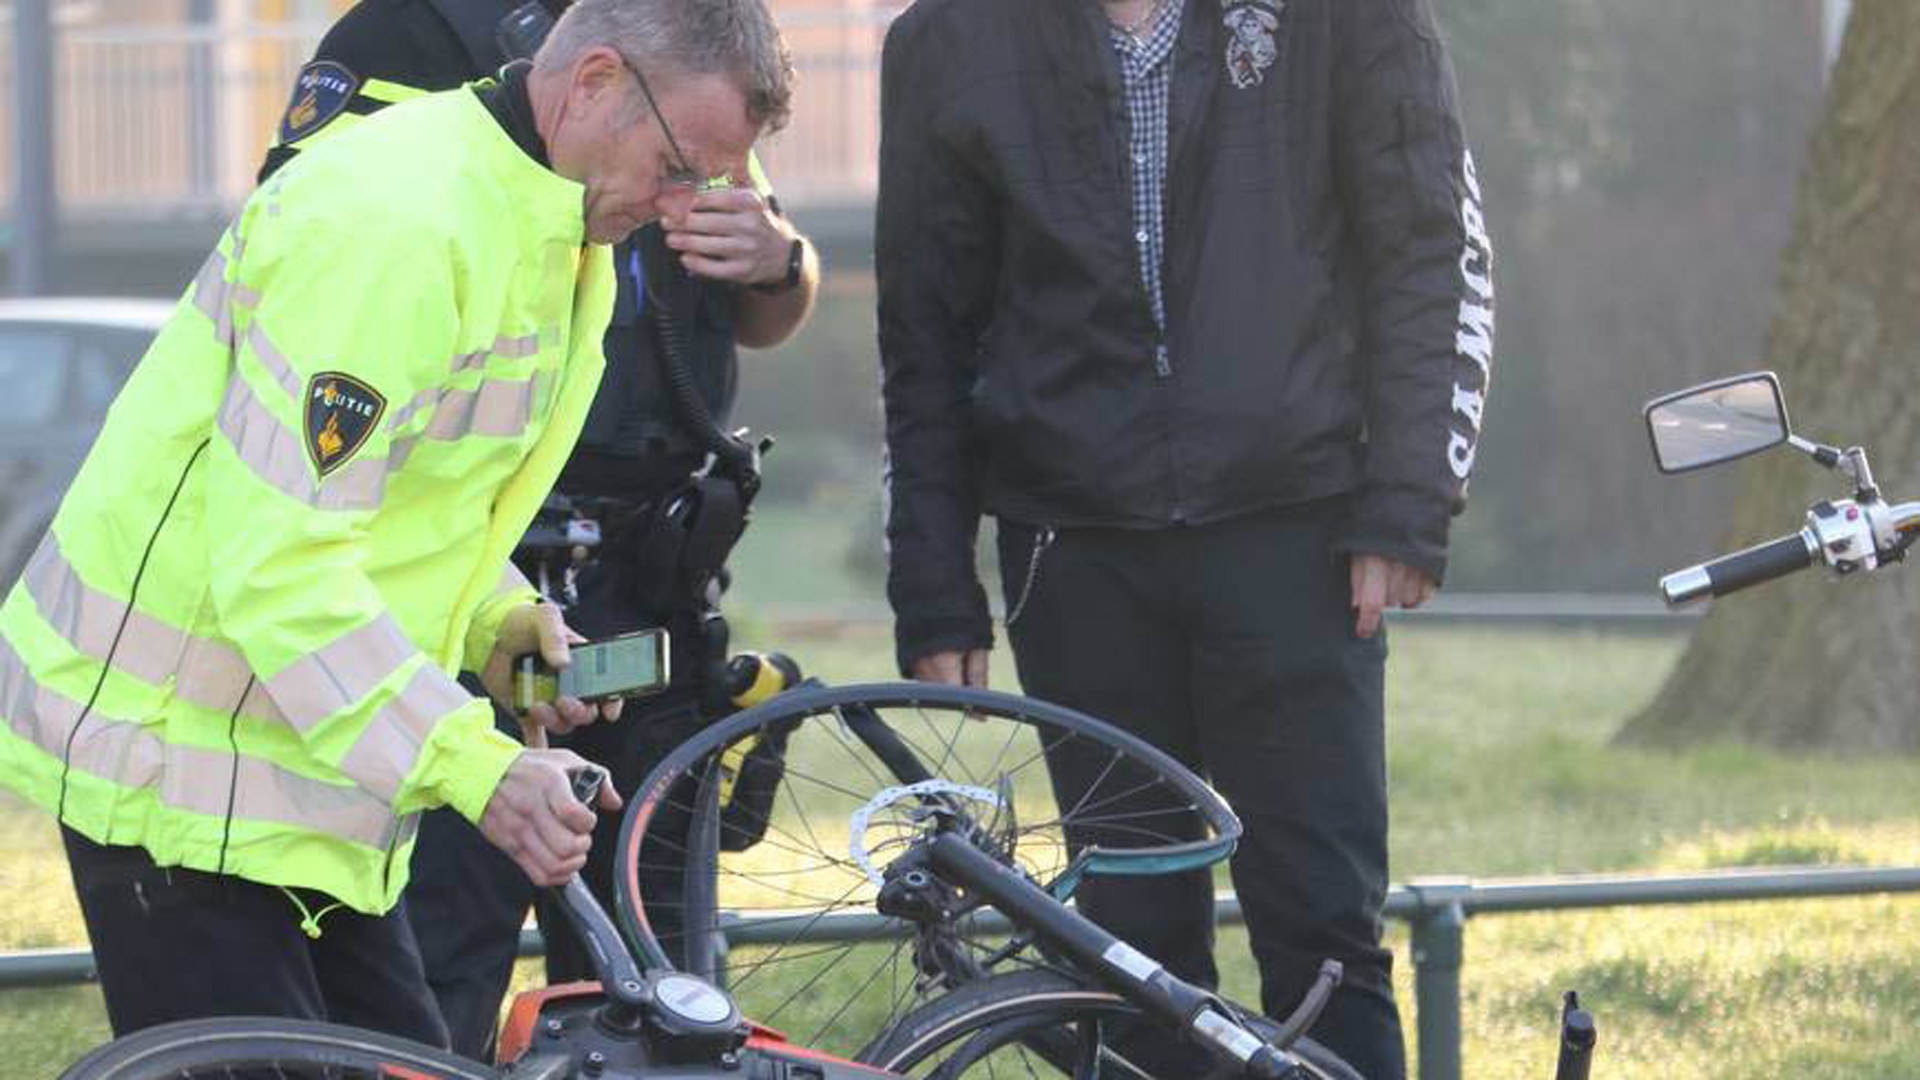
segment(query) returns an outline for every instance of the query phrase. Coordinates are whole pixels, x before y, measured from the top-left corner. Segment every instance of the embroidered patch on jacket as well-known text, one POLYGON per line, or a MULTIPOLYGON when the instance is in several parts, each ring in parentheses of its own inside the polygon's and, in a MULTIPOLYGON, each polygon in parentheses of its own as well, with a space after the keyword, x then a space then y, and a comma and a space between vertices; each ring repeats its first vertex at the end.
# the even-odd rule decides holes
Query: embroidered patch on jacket
POLYGON ((304 413, 305 443, 319 475, 324 477, 344 464, 364 445, 384 412, 386 403, 383 397, 362 381, 339 372, 322 372, 309 380, 304 413))
POLYGON ((1225 55, 1226 72, 1237 89, 1249 89, 1262 84, 1267 71, 1278 59, 1275 35, 1286 0, 1222 0, 1224 25, 1228 34, 1225 55))
POLYGON ((335 62, 322 60, 308 63, 297 73, 291 98, 279 130, 279 140, 282 145, 294 143, 319 130, 343 111, 359 87, 360 79, 344 66, 335 62))

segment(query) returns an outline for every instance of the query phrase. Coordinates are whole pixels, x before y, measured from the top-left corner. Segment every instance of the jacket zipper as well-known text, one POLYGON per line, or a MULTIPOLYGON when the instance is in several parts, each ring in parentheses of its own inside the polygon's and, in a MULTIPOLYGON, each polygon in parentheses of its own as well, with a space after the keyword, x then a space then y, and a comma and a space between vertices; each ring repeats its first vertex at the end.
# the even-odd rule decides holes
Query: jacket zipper
MULTIPOLYGON (((1176 523, 1185 522, 1186 516, 1180 474, 1180 458, 1176 431, 1172 420, 1171 389, 1170 380, 1173 372, 1167 340, 1167 332, 1164 324, 1156 323, 1154 366, 1157 382, 1161 384, 1158 403, 1164 429, 1168 474, 1168 486, 1170 517, 1176 523)), ((1163 218, 1163 235, 1172 233, 1172 204, 1169 198, 1163 218)), ((1163 191, 1171 192, 1173 179, 1170 161, 1163 191)), ((1162 272, 1163 306, 1165 293, 1165 269, 1163 260, 1162 272)), ((1171 312, 1167 311, 1165 318, 1170 320, 1171 312)))

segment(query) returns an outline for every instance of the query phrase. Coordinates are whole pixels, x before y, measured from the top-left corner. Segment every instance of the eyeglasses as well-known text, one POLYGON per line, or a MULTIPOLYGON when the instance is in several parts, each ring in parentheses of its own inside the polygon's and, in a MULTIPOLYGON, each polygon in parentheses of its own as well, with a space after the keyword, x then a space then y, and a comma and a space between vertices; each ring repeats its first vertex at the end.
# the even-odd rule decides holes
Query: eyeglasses
POLYGON ((733 182, 726 176, 706 177, 691 166, 660 109, 647 81, 638 67, 621 52, 620 60, 634 76, 651 113, 666 139, 672 155, 672 166, 662 179, 667 185, 688 188, 696 191, 719 190, 731 187, 733 182))

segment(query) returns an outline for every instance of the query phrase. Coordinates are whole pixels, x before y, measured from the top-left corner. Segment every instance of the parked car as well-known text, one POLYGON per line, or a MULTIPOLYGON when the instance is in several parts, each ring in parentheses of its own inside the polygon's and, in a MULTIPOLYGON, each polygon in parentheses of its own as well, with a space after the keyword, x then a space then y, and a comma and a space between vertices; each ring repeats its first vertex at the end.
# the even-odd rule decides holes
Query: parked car
POLYGON ((0 443, 0 591, 11 585, 41 537, 99 430, 107 408, 175 305, 170 301, 115 298, 38 298, 0 301, 0 443))

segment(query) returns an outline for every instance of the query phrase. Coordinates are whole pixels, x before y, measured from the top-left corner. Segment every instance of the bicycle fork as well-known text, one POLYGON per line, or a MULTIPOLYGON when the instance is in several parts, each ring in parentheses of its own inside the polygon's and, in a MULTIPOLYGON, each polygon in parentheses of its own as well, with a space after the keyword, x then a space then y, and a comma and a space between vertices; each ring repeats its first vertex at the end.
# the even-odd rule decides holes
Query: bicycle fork
MULTIPOLYGON (((942 830, 924 844, 928 864, 939 875, 979 895, 1017 923, 1030 928, 1060 952, 1162 1022, 1243 1067, 1246 1075, 1261 1080, 1283 1080, 1302 1073, 1297 1058, 1251 1033, 1219 997, 1176 977, 1155 961, 1060 902, 1057 898, 954 832, 942 830)), ((1328 959, 1303 1002, 1283 1024, 1279 1043, 1286 1045, 1312 1025, 1341 979, 1341 964, 1328 959)))

